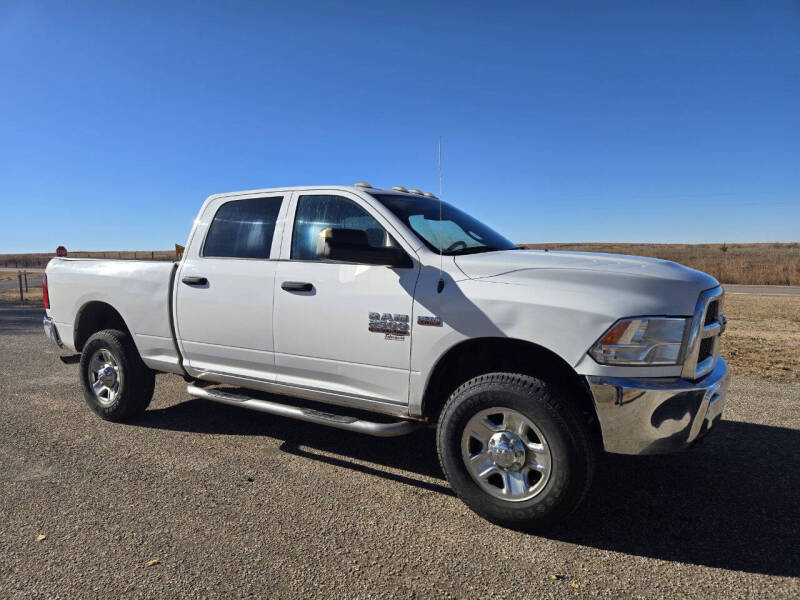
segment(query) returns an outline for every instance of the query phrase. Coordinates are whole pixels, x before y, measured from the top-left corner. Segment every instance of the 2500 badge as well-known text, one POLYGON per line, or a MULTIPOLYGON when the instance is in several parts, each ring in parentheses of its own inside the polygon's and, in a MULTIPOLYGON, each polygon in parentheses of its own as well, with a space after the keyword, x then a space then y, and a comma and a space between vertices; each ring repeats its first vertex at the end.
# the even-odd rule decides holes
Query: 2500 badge
POLYGON ((370 332, 386 334, 387 339, 396 339, 396 336, 407 336, 409 333, 409 315, 371 312, 369 314, 369 324, 368 329, 370 332))

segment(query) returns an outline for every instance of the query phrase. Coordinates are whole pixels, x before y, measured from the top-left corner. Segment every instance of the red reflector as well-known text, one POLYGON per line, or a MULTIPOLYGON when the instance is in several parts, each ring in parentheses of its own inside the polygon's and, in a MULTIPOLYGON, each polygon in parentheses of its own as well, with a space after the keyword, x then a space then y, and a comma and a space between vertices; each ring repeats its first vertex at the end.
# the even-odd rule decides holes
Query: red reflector
POLYGON ((49 296, 47 282, 47 278, 46 274, 43 274, 42 279, 42 289, 43 301, 45 309, 50 309, 49 296))

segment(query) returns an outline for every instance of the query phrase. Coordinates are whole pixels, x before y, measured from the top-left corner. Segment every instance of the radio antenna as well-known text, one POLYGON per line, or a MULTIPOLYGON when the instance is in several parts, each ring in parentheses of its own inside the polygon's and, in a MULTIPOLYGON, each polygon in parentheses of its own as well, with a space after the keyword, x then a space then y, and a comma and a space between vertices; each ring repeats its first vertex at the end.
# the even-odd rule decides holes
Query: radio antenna
POLYGON ((442 137, 438 135, 438 167, 439 189, 439 235, 440 257, 440 277, 437 286, 437 293, 441 293, 444 287, 444 280, 442 275, 443 269, 443 254, 442 223, 442 191, 443 187, 442 166, 442 137))

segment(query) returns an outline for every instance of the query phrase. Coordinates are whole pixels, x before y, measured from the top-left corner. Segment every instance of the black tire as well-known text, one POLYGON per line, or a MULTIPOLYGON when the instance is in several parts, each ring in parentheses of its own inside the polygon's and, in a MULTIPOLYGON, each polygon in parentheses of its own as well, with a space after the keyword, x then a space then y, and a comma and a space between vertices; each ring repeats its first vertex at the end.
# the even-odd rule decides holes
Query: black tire
POLYGON ((122 331, 109 329, 95 333, 89 338, 83 348, 80 363, 80 376, 86 402, 93 411, 105 420, 118 422, 140 414, 146 410, 152 398, 155 384, 155 373, 144 364, 129 334, 122 331), (90 363, 95 355, 103 352, 110 353, 117 368, 117 390, 112 400, 107 392, 105 398, 98 397, 93 388, 97 378, 92 372, 90 363))
POLYGON ((555 386, 539 378, 515 373, 488 373, 474 378, 463 384, 451 395, 440 416, 437 431, 437 447, 442 468, 451 486, 459 498, 476 513, 490 521, 508 528, 530 531, 545 528, 565 518, 578 507, 588 492, 594 472, 596 456, 590 433, 585 421, 570 399, 555 386), (481 487, 469 472, 462 456, 462 436, 469 421, 480 412, 495 407, 505 407, 522 415, 535 425, 545 437, 549 448, 550 466, 546 481, 537 493, 532 486, 526 493, 536 493, 533 497, 516 501, 498 498, 481 487))

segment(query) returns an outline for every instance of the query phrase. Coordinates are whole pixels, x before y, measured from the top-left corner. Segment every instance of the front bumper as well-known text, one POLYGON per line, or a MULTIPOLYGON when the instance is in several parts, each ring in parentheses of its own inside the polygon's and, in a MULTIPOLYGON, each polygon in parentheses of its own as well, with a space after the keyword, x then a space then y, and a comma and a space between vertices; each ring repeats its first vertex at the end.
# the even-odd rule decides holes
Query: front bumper
POLYGON ((63 348, 63 344, 58 333, 57 327, 53 321, 50 317, 45 316, 43 319, 43 326, 45 334, 48 338, 60 348, 63 348))
POLYGON ((712 371, 700 380, 693 382, 680 378, 622 378, 591 376, 587 378, 594 400, 602 432, 604 449, 608 452, 626 454, 653 454, 674 452, 684 449, 707 432, 720 416, 725 404, 729 378, 727 363, 719 356, 712 371))

